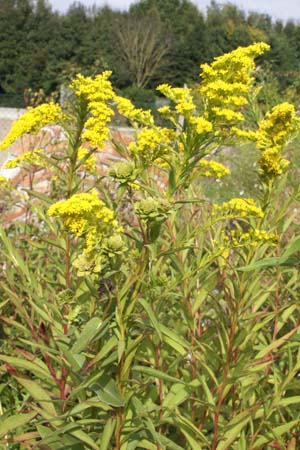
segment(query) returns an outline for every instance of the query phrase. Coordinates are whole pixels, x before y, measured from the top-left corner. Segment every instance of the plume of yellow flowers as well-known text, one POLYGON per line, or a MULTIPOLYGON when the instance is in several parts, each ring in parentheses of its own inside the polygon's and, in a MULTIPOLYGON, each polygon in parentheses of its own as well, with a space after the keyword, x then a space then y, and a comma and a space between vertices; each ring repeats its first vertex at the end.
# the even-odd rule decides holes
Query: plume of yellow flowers
POLYGON ((240 47, 231 52, 215 58, 212 64, 204 64, 200 66, 202 70, 200 74, 202 81, 200 88, 200 93, 204 101, 206 115, 209 120, 213 119, 221 122, 230 123, 243 120, 243 114, 239 109, 248 103, 247 96, 253 81, 253 72, 255 68, 254 59, 269 49, 269 45, 264 43, 255 43, 247 47, 240 47))
POLYGON ((11 189, 12 187, 11 181, 4 176, 0 176, 0 188, 7 189, 11 189))
POLYGON ((285 102, 273 107, 260 122, 257 130, 242 130, 236 127, 231 127, 231 132, 236 136, 254 142, 257 148, 262 152, 258 160, 258 164, 260 172, 263 178, 271 180, 281 175, 289 165, 289 161, 282 157, 284 146, 293 135, 299 128, 299 119, 296 115, 295 106, 289 103, 285 102))
POLYGON ((65 228, 78 237, 84 236, 86 244, 85 253, 91 252, 95 246, 101 244, 104 239, 122 231, 114 216, 114 212, 105 206, 104 202, 100 200, 97 192, 94 188, 91 192, 85 193, 78 193, 66 200, 62 200, 52 205, 48 210, 48 215, 61 218, 64 224, 65 228))
POLYGON ((266 230, 252 229, 245 231, 241 227, 228 231, 222 231, 222 240, 226 243, 230 243, 230 247, 234 246, 235 247, 241 247, 247 245, 249 245, 253 247, 257 247, 260 243, 268 243, 272 245, 276 245, 278 243, 279 237, 277 234, 268 232, 266 230))
MULTIPOLYGON (((167 98, 171 100, 175 105, 175 111, 179 114, 188 119, 194 112, 196 108, 193 102, 193 97, 190 89, 185 87, 184 88, 176 87, 172 87, 167 84, 162 84, 157 87, 157 90, 163 94, 167 98)), ((160 109, 160 113, 164 114, 169 113, 165 106, 160 109)))
POLYGON ((115 96, 111 83, 108 78, 110 77, 111 73, 110 71, 106 71, 101 74, 97 75, 94 79, 90 77, 85 77, 80 74, 73 80, 70 86, 73 90, 76 96, 83 99, 87 102, 87 108, 90 114, 84 125, 85 129, 82 135, 82 138, 88 141, 90 145, 99 148, 103 147, 104 143, 107 139, 109 135, 109 131, 108 124, 114 114, 113 109, 108 104, 115 96))
POLYGON ((244 218, 254 216, 252 217, 262 218, 265 216, 261 208, 256 205, 253 199, 247 198, 248 199, 238 198, 233 198, 227 202, 225 202, 220 205, 214 205, 214 215, 221 213, 222 218, 244 218))
MULTIPOLYGON (((180 122, 179 117, 183 118, 185 123, 189 125, 189 130, 197 136, 202 138, 212 131, 213 125, 207 118, 197 115, 196 107, 194 103, 191 89, 187 88, 172 87, 167 84, 162 84, 156 89, 175 104, 175 109, 173 110, 168 106, 163 106, 158 110, 165 118, 170 120, 177 129, 180 122)), ((185 137, 184 132, 181 137, 185 137)))
POLYGON ((117 108, 119 113, 130 120, 135 128, 137 124, 141 124, 148 127, 154 126, 154 119, 150 110, 145 110, 135 107, 132 102, 128 99, 120 96, 114 95, 114 101, 116 102, 117 108))
POLYGON ((12 168, 21 167, 23 168, 27 166, 36 166, 45 167, 47 164, 45 159, 43 155, 43 150, 41 149, 34 149, 36 150, 24 152, 23 154, 13 159, 6 162, 5 167, 10 169, 12 168))
POLYGON ((85 170, 90 173, 95 173, 96 171, 96 156, 93 154, 89 154, 89 152, 86 148, 82 147, 79 147, 77 155, 77 159, 79 163, 81 163, 85 170))
POLYGON ((62 122, 65 118, 65 117, 61 110, 60 106, 56 104, 51 102, 52 103, 44 104, 40 105, 35 108, 30 108, 19 118, 13 123, 12 127, 9 132, 4 139, 0 144, 0 150, 4 150, 8 148, 14 142, 19 138, 28 133, 35 133, 43 127, 50 124, 54 124, 62 122))
POLYGON ((199 175, 200 175, 208 177, 215 177, 220 178, 229 174, 230 174, 230 170, 225 166, 222 164, 212 160, 201 159, 198 164, 199 168, 199 175))
POLYGON ((157 127, 149 128, 145 127, 140 131, 138 132, 136 141, 129 144, 128 147, 129 151, 133 153, 132 154, 141 156, 145 160, 149 162, 153 162, 171 153, 171 145, 177 134, 172 130, 168 128, 157 127))
POLYGON ((256 133, 256 145, 258 149, 262 150, 262 154, 258 161, 258 164, 261 172, 264 177, 270 179, 274 178, 282 174, 290 163, 282 157, 283 147, 289 137, 296 129, 299 123, 299 119, 296 117, 295 106, 286 102, 272 107, 272 110, 266 114, 265 118, 260 122, 259 127, 256 133))
POLYGON ((298 123, 296 116, 295 108, 292 104, 285 102, 274 107, 268 112, 263 120, 259 124, 259 128, 257 134, 257 146, 259 149, 263 149, 271 147, 282 147, 285 143, 288 137, 295 129, 298 123))

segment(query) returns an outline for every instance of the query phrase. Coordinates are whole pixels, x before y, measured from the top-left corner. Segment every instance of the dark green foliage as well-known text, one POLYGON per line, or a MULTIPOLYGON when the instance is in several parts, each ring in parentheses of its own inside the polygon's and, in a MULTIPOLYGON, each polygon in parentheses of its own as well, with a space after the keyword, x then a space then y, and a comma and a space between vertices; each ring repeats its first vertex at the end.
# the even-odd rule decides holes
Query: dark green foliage
MULTIPOLYGON (((81 72, 89 76, 109 68, 113 73, 112 80, 118 88, 123 89, 137 83, 135 77, 129 70, 129 65, 123 57, 125 52, 118 39, 118 32, 121 23, 134 21, 136 17, 153 17, 153 30, 161 35, 159 40, 164 43, 168 42, 167 48, 154 71, 142 85, 147 88, 152 89, 161 82, 166 82, 181 86, 198 80, 199 64, 210 61, 215 57, 241 45, 248 45, 252 42, 263 41, 271 43, 272 51, 264 58, 279 81, 281 89, 297 88, 300 68, 300 25, 290 21, 285 24, 281 21, 273 22, 269 15, 253 12, 248 15, 236 6, 230 3, 222 5, 213 1, 207 10, 207 15, 189 0, 142 0, 131 5, 128 12, 116 11, 107 6, 87 8, 79 2, 75 2, 64 15, 54 12, 47 0, 2 0, 0 4, 0 94, 17 94, 22 96, 25 88, 42 89, 48 94, 58 89, 61 84, 68 82, 75 73, 81 72)), ((23 106, 20 97, 0 97, 0 103, 4 105, 23 106)))

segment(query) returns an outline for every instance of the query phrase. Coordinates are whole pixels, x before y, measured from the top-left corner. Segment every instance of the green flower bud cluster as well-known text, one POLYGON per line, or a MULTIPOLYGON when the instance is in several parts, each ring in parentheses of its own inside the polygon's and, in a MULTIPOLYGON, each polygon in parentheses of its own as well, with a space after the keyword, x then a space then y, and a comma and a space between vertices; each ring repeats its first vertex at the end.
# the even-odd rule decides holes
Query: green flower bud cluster
POLYGON ((120 183, 123 184, 127 183, 132 182, 136 179, 137 173, 137 172, 133 163, 129 162, 118 162, 111 167, 108 173, 109 176, 115 179, 120 183))
POLYGON ((136 203, 135 208, 136 213, 141 219, 146 220, 162 220, 166 219, 170 210, 171 205, 167 200, 158 198, 147 197, 136 203))

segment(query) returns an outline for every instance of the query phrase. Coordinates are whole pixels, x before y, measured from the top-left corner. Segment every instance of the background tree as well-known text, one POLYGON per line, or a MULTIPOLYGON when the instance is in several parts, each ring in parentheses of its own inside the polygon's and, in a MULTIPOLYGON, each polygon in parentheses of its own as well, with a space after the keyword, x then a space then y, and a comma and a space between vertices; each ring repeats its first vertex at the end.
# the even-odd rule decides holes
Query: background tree
POLYGON ((155 9, 145 15, 133 14, 124 14, 118 21, 116 29, 116 33, 119 49, 119 55, 125 64, 133 82, 138 87, 145 88, 155 74, 158 68, 164 64, 166 56, 170 48, 170 41, 158 14, 155 9))

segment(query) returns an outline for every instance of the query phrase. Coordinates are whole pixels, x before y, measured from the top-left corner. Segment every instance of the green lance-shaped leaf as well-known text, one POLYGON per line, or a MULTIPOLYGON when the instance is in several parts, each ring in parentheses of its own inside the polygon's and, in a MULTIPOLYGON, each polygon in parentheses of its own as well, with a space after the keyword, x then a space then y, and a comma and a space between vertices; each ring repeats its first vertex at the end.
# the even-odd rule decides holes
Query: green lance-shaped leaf
POLYGON ((27 391, 36 402, 40 404, 41 408, 43 409, 53 417, 58 416, 52 400, 48 392, 43 388, 42 388, 40 384, 30 379, 17 374, 12 373, 12 375, 27 391))
POLYGON ((152 377, 164 380, 165 381, 175 383, 179 383, 186 384, 185 382, 181 380, 171 376, 159 370, 150 367, 137 365, 139 366, 137 366, 132 367, 132 371, 143 373, 152 377))
POLYGON ((149 304, 146 300, 141 298, 141 299, 138 300, 145 310, 154 328, 158 335, 160 340, 162 341, 162 335, 159 322, 158 321, 155 315, 149 304))
POLYGON ((295 427, 299 425, 299 419, 295 419, 297 420, 294 420, 284 424, 277 427, 272 427, 272 430, 266 433, 265 436, 260 436, 255 442, 252 449, 257 450, 263 448, 264 445, 277 438, 277 439, 281 437, 283 434, 288 433, 295 427))
POLYGON ((253 411, 244 411, 244 412, 236 416, 230 421, 226 427, 226 431, 218 445, 216 450, 225 450, 229 449, 231 445, 237 438, 248 423, 250 421, 251 417, 253 411))
POLYGON ((160 324, 160 329, 163 335, 163 341, 169 345, 180 354, 184 357, 190 350, 190 345, 188 341, 187 341, 181 336, 162 324, 160 324))
POLYGON ((101 441, 100 450, 107 450, 109 449, 109 445, 114 432, 116 421, 114 418, 109 418, 105 425, 101 438, 101 441))
POLYGON ((101 327, 102 323, 103 323, 101 319, 97 317, 94 317, 88 322, 86 324, 81 332, 81 333, 75 344, 73 345, 72 350, 75 353, 79 353, 83 350, 85 349, 88 344, 94 337, 98 332, 101 327))
POLYGON ((174 418, 176 424, 185 437, 192 450, 203 450, 203 444, 210 445, 207 439, 201 431, 187 418, 177 414, 174 418))
POLYGON ((105 374, 90 384, 89 388, 96 394, 99 400, 107 404, 112 406, 119 407, 124 406, 125 402, 120 393, 114 380, 105 374))
POLYGON ((266 267, 274 267, 287 265, 291 265, 296 266, 300 264, 300 260, 290 257, 300 250, 300 238, 296 238, 295 240, 290 243, 286 250, 281 257, 273 257, 264 259, 243 267, 240 267, 236 270, 243 271, 250 271, 260 269, 266 267))
POLYGON ((23 359, 14 357, 10 357, 5 355, 0 355, 0 360, 5 362, 18 369, 22 369, 27 370, 43 379, 50 381, 52 381, 52 378, 48 369, 42 362, 37 359, 37 358, 33 360, 33 362, 23 359))
POLYGON ((25 425, 35 418, 37 414, 36 412, 29 412, 31 413, 21 414, 16 414, 9 417, 3 418, 0 421, 0 437, 2 437, 10 433, 16 429, 25 425))

